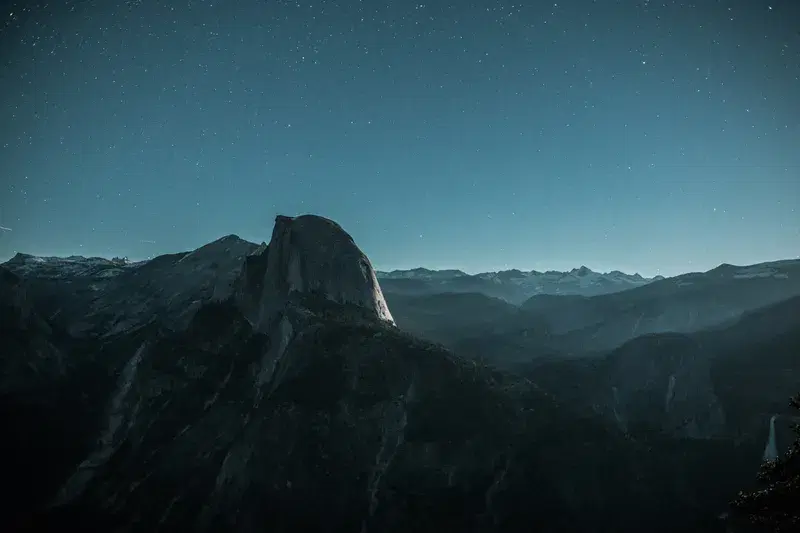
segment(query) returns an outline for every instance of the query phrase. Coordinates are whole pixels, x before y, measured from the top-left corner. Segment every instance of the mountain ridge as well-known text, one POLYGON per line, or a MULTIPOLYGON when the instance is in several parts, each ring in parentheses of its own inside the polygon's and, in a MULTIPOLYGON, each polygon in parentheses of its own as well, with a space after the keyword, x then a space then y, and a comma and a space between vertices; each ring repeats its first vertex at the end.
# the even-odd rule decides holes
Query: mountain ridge
MULTIPOLYGON (((492 282, 498 284, 504 281, 512 281, 519 285, 527 281, 532 284, 539 277, 561 280, 591 276, 596 276, 622 285, 615 290, 603 290, 589 294, 574 290, 536 292, 525 298, 539 294, 550 295, 582 295, 607 294, 666 280, 674 280, 679 283, 690 283, 693 277, 712 273, 731 274, 740 278, 768 276, 767 270, 771 267, 778 267, 800 263, 800 259, 789 258, 742 265, 722 263, 706 271, 696 271, 668 276, 645 277, 638 273, 629 274, 619 270, 613 270, 605 272, 595 271, 584 265, 566 271, 552 270, 547 271, 511 269, 470 274, 458 269, 433 269, 418 267, 408 269, 374 270, 377 280, 388 282, 400 280, 425 281, 449 281, 455 279, 474 279, 492 282)), ((166 255, 185 255, 226 243, 236 243, 252 252, 260 245, 233 234, 228 234, 192 250, 161 255, 149 259, 130 261, 126 258, 108 258, 100 256, 50 256, 29 254, 20 252, 0 264, 9 266, 16 271, 30 271, 41 277, 49 270, 53 279, 66 273, 58 271, 73 269, 90 271, 96 269, 115 267, 120 268, 143 265, 166 255)), ((445 292, 482 292, 479 288, 472 291, 456 287, 445 286, 422 292, 426 294, 439 294, 445 292)), ((398 293, 409 294, 414 292, 399 287, 398 293)), ((487 294, 502 299, 509 300, 493 294, 487 294)), ((110 276, 115 272, 106 272, 110 276)))
POLYGON ((652 278, 645 278, 638 274, 628 274, 618 271, 599 273, 583 266, 564 272, 550 271, 546 272, 511 270, 470 275, 458 270, 437 271, 421 268, 409 270, 386 272, 378 271, 377 275, 385 292, 411 296, 422 296, 446 293, 478 293, 524 307, 537 298, 556 296, 583 297, 597 297, 611 295, 621 295, 633 290, 637 294, 647 294, 651 289, 655 292, 673 284, 680 289, 693 284, 698 280, 716 280, 715 283, 724 283, 732 279, 746 280, 772 278, 785 280, 800 262, 795 258, 740 266, 724 263, 705 272, 692 272, 670 277, 657 276, 652 278))
POLYGON ((457 268, 439 269, 432 269, 425 267, 418 267, 405 269, 377 270, 378 276, 386 279, 430 276, 435 277, 446 277, 477 276, 487 278, 494 276, 506 274, 514 276, 519 276, 549 274, 572 274, 585 275, 589 273, 635 277, 643 279, 662 279, 666 276, 657 275, 649 278, 638 273, 628 274, 617 269, 605 272, 596 271, 584 265, 567 270, 524 270, 516 268, 476 272, 471 274, 457 268))

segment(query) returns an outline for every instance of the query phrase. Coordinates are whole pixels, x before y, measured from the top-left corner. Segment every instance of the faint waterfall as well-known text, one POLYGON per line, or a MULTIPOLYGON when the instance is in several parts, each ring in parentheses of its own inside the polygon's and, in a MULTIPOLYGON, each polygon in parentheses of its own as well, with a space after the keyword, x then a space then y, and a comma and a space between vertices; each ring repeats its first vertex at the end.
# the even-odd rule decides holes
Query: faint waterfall
POLYGON ((769 434, 763 457, 764 461, 771 461, 777 459, 778 454, 777 449, 776 443, 775 426, 775 421, 778 415, 773 415, 770 419, 769 430, 769 434))
POLYGON ((676 378, 674 374, 672 374, 669 379, 667 391, 665 397, 665 411, 668 412, 670 411, 671 403, 674 397, 674 393, 676 381, 676 378))

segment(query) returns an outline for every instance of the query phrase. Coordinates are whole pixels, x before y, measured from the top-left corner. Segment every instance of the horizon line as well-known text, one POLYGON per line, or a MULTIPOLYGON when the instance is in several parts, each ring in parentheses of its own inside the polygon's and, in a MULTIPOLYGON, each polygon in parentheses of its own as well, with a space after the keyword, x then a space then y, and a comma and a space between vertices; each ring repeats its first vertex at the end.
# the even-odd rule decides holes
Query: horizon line
MULTIPOLYGON (((626 275, 638 275, 645 279, 652 279, 657 277, 670 278, 688 274, 708 272, 722 266, 727 265, 744 268, 758 265, 800 260, 800 256, 777 258, 745 264, 737 264, 722 262, 703 270, 690 270, 682 271, 672 274, 662 274, 658 268, 654 275, 646 275, 639 271, 630 272, 625 269, 618 268, 610 270, 595 269, 585 264, 565 270, 553 269, 540 270, 536 269, 525 269, 510 267, 498 270, 486 270, 476 271, 466 270, 462 268, 446 267, 431 268, 422 266, 386 269, 373 266, 376 273, 405 272, 420 269, 431 271, 458 271, 470 276, 506 272, 516 270, 525 273, 535 272, 539 273, 554 272, 567 273, 585 266, 592 272, 600 274, 608 274, 614 272, 620 272, 626 275)), ((90 254, 86 255, 76 254, 63 255, 53 254, 32 254, 16 251, 7 256, 0 256, 0 264, 6 263, 18 254, 27 255, 32 257, 65 259, 70 257, 97 258, 109 260, 120 257, 125 257, 131 263, 145 262, 160 256, 178 252, 165 252, 142 258, 129 256, 123 254, 90 254)), ((193 250, 184 250, 189 253, 193 250)))

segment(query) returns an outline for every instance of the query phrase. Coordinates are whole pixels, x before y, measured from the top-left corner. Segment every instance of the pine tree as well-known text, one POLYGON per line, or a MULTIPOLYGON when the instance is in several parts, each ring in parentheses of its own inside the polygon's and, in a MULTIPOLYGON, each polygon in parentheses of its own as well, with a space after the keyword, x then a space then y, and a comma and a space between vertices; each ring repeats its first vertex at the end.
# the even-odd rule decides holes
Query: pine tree
MULTIPOLYGON (((763 464, 757 478, 760 488, 749 492, 741 491, 732 504, 735 512, 742 515, 758 528, 779 533, 800 532, 800 424, 794 424, 793 429, 796 438, 786 453, 774 460, 763 464)), ((800 393, 789 402, 792 407, 800 412, 800 393)))

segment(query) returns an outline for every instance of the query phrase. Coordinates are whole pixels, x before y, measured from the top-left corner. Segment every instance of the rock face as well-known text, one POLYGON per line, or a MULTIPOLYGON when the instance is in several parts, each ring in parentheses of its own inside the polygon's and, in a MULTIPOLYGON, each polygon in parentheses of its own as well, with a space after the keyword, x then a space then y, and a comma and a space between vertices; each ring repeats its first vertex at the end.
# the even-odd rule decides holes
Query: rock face
MULTIPOLYGON (((752 451, 725 441, 671 439, 655 433, 634 439, 589 410, 579 412, 525 378, 503 373, 412 337, 395 328, 368 260, 343 230, 329 220, 307 216, 295 218, 279 217, 270 243, 259 246, 230 236, 194 251, 131 265, 77 258, 40 260, 22 255, 0 269, 1 363, 8 378, 0 381, 0 440, 10 458, 0 488, 13 496, 0 518, 0 531, 63 531, 67 529, 138 533, 162 531, 239 532, 341 531, 346 532, 464 531, 471 532, 588 531, 707 531, 741 482, 751 475, 763 452, 763 437, 752 451)), ((681 398, 681 377, 672 392, 681 398)))
POLYGON ((355 306, 369 311, 379 320, 394 323, 369 259, 357 246, 350 235, 334 222, 323 217, 307 215, 294 218, 282 216, 276 218, 271 241, 267 247, 262 247, 249 257, 250 277, 240 290, 240 294, 254 305, 251 310, 253 320, 263 331, 283 306, 295 296, 315 296, 341 304, 355 306))

